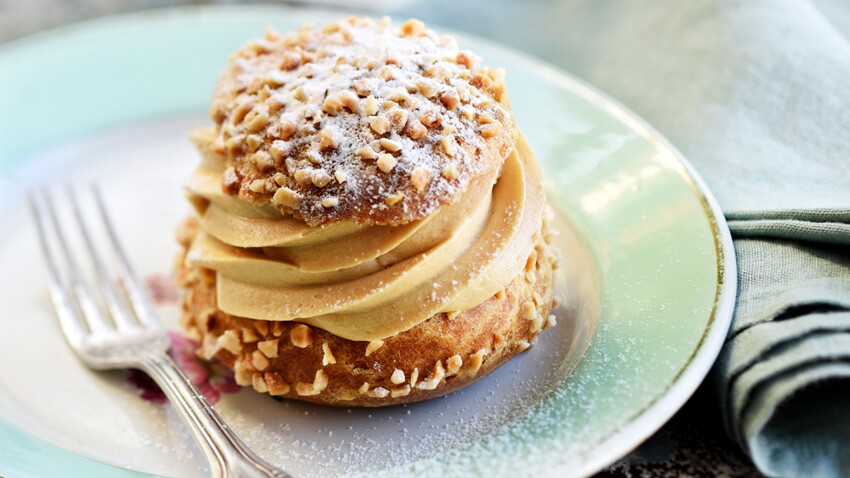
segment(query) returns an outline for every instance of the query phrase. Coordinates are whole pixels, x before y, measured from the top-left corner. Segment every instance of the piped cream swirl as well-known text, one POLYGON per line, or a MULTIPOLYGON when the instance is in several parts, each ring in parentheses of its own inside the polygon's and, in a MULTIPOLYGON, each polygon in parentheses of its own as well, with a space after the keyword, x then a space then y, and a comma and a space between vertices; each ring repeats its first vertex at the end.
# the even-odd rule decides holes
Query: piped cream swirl
POLYGON ((534 156, 522 135, 500 171, 474 179, 458 202, 444 207, 424 219, 399 226, 369 226, 343 222, 321 227, 309 227, 300 221, 264 207, 242 201, 221 192, 220 179, 226 161, 209 150, 210 134, 203 130, 193 135, 204 159, 187 184, 188 195, 199 215, 200 230, 186 257, 191 264, 217 271, 217 307, 230 314, 260 320, 298 321, 319 327, 349 340, 373 340, 389 337, 417 325, 437 313, 468 309, 479 304, 509 284, 522 271, 540 227, 545 198, 534 156))

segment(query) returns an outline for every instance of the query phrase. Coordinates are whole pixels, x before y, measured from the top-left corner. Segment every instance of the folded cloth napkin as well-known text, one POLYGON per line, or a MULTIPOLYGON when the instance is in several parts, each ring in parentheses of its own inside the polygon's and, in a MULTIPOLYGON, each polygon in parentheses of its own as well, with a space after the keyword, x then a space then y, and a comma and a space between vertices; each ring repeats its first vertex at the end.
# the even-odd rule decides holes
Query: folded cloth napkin
POLYGON ((417 5, 411 12, 434 22, 486 36, 519 47, 559 65, 614 96, 649 121, 683 151, 712 188, 726 214, 735 241, 740 285, 734 324, 711 378, 728 431, 764 474, 775 476, 850 476, 850 188, 850 3, 839 0, 716 0, 600 1, 594 0, 466 1, 441 0, 417 5))

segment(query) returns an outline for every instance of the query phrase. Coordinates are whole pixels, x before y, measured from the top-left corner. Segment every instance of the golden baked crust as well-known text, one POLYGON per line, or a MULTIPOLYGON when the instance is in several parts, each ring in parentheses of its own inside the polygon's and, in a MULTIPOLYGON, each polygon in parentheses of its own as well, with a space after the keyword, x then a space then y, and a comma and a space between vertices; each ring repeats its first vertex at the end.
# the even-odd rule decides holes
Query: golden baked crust
MULTIPOLYGON (((419 401, 443 395, 464 387, 484 376, 515 355, 527 349, 542 329, 554 323, 554 318, 548 315, 552 301, 554 256, 546 244, 545 232, 528 259, 525 270, 502 291, 474 308, 454 314, 440 313, 412 328, 382 341, 362 342, 347 340, 320 329, 293 322, 274 322, 254 320, 232 316, 217 309, 215 299, 215 274, 208 270, 188 267, 182 259, 179 280, 186 290, 181 321, 188 335, 202 343, 198 353, 203 358, 216 358, 235 371, 237 382, 263 393, 328 405, 377 407, 419 401)), ((194 232, 189 228, 184 230, 181 241, 186 248, 194 232)))
POLYGON ((424 218, 441 206, 455 202, 474 178, 498 169, 514 147, 516 133, 501 70, 484 68, 474 54, 460 50, 452 38, 439 36, 415 19, 398 26, 385 19, 378 21, 353 17, 318 28, 307 27, 292 35, 283 36, 271 31, 263 39, 249 43, 233 55, 215 87, 210 113, 216 124, 216 137, 211 150, 228 158, 228 167, 222 177, 222 189, 245 200, 272 206, 313 226, 343 221, 379 225, 398 225, 424 218))

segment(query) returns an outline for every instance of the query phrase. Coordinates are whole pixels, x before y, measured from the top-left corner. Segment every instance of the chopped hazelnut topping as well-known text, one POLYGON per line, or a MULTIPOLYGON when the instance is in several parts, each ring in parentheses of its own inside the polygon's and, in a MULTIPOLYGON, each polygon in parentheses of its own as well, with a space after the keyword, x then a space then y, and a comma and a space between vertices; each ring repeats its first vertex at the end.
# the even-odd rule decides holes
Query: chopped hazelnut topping
POLYGON ((339 100, 343 107, 350 111, 354 113, 358 112, 358 98, 356 94, 350 91, 342 91, 339 96, 339 100))
POLYGON ((411 175, 411 181, 414 186, 420 193, 424 191, 427 187, 431 180, 431 175, 430 171, 426 166, 418 165, 412 170, 411 175))
POLYGON ((551 314, 549 314, 546 320, 543 325, 543 329, 547 329, 556 325, 557 323, 557 319, 555 315, 551 314))
POLYGON ((240 353, 242 350, 242 345, 236 332, 232 330, 226 330, 222 335, 218 337, 218 343, 221 347, 235 355, 240 353))
POLYGON ((331 364, 336 364, 336 360, 334 356, 331 351, 330 347, 327 342, 323 342, 322 346, 323 354, 322 364, 325 366, 331 364))
POLYGON ((251 343, 255 342, 259 340, 259 338, 254 330, 250 328, 242 328, 242 339, 243 343, 251 343))
POLYGON ((225 144, 225 147, 229 155, 234 156, 240 152, 241 152, 243 145, 241 141, 241 137, 234 137, 227 140, 225 144))
POLYGON ((453 135, 443 135, 440 141, 442 147, 447 156, 454 157, 456 152, 456 147, 453 135))
POLYGON ((560 296, 555 295, 552 300, 551 307, 554 308, 558 308, 561 304, 561 300, 560 296))
POLYGON ((234 54, 214 93, 210 114, 215 122, 213 143, 206 146, 233 166, 229 185, 222 190, 260 204, 266 201, 312 226, 322 226, 338 220, 382 224, 419 219, 432 212, 439 202, 411 191, 434 193, 435 180, 443 173, 453 184, 446 190, 454 199, 485 166, 481 160, 487 148, 506 149, 514 137, 513 122, 505 100, 499 98, 504 89, 503 72, 481 66, 479 57, 459 49, 455 40, 429 32, 421 22, 412 20, 393 28, 376 29, 376 23, 366 18, 338 22, 327 28, 305 29, 291 35, 273 34, 270 39, 254 41, 234 54), (382 169, 400 173, 380 178, 381 171, 362 164, 347 170, 351 154, 366 146, 381 152, 392 152, 400 163, 382 169), (321 210, 333 201, 319 188, 328 174, 333 180, 341 168, 347 173, 345 193, 332 192, 346 208, 321 210), (412 196, 405 207, 386 208, 386 196, 403 191, 412 196), (448 167, 451 158, 462 158, 453 172, 448 167), (323 166, 325 173, 312 173, 323 166), (409 174, 410 186, 403 184, 409 174))
POLYGON ((485 112, 481 112, 478 117, 479 121, 482 125, 487 124, 491 124, 496 123, 496 120, 489 113, 485 112))
POLYGON ((538 314, 532 321, 532 326, 530 330, 532 333, 536 333, 542 330, 544 325, 545 325, 546 319, 538 314))
MULTIPOLYGON (((251 157, 251 161, 257 168, 260 172, 265 173, 273 167, 273 162, 271 156, 268 152, 264 151, 256 151, 251 157)), ((269 184, 268 180, 266 183, 269 184)))
POLYGON ((299 184, 306 185, 310 183, 311 174, 312 170, 311 168, 307 168, 303 169, 300 169, 294 172, 294 178, 299 184))
POLYGON ((376 159, 379 157, 378 153, 371 147, 367 146, 362 148, 358 151, 358 155, 363 159, 367 159, 371 160, 376 159))
POLYGON ((251 134, 246 137, 247 150, 249 153, 256 151, 258 147, 262 144, 262 139, 259 135, 251 134))
POLYGON ((255 350, 251 356, 251 360, 253 365, 257 370, 262 371, 266 369, 269 365, 269 361, 267 357, 259 350, 255 350))
POLYGON ((368 382, 364 382, 359 389, 359 393, 362 394, 366 394, 369 390, 370 386, 369 386, 368 382))
POLYGON ((498 332, 496 332, 495 334, 494 332, 493 342, 493 346, 497 346, 504 342, 505 339, 503 334, 498 332))
POLYGON ((337 99, 332 97, 327 97, 322 105, 322 111, 327 114, 331 116, 335 116, 341 111, 343 106, 341 102, 337 99))
POLYGON ((337 182, 341 184, 346 182, 347 180, 347 173, 341 170, 336 170, 334 173, 334 177, 337 181, 337 182))
POLYGON ((245 116, 244 121, 247 133, 256 133, 264 129, 269 124, 269 117, 263 110, 254 109, 245 116))
POLYGON ((453 374, 458 372, 463 363, 463 361, 460 355, 457 354, 447 359, 446 364, 447 372, 453 374))
POLYGON ((453 162, 443 168, 442 172, 442 176, 448 180, 453 180, 457 178, 459 174, 457 167, 453 162))
POLYGON ((313 341, 313 335, 312 330, 308 325, 300 324, 293 328, 290 333, 290 338, 293 345, 300 348, 305 348, 311 345, 313 341))
POLYGON ((280 135, 280 139, 285 141, 290 139, 295 133, 297 129, 295 123, 289 120, 285 119, 281 119, 280 124, 278 131, 280 135))
POLYGON ((486 90, 490 88, 493 84, 493 80, 490 76, 479 73, 476 73, 470 81, 470 84, 477 88, 486 90))
POLYGON ((257 179, 252 181, 249 185, 250 190, 256 193, 261 193, 265 192, 266 184, 265 180, 261 179, 257 179))
POLYGON ((502 290, 497 291, 495 295, 496 299, 500 300, 504 299, 504 298, 506 294, 504 289, 500 289, 502 290))
POLYGON ((322 155, 318 151, 314 149, 309 149, 311 150, 306 151, 305 155, 309 162, 315 165, 318 165, 322 163, 322 155))
POLYGON ((475 61, 472 55, 465 51, 461 51, 456 55, 455 61, 457 64, 462 65, 469 69, 473 68, 475 61))
POLYGON ((379 169, 385 173, 389 173, 396 166, 397 162, 396 158, 389 154, 381 154, 376 163, 379 169))
POLYGON ((267 335, 268 331, 268 323, 267 321, 259 320, 255 320, 257 321, 253 321, 254 325, 255 328, 260 335, 263 336, 267 335))
POLYGON ((418 380, 419 374, 419 370, 418 368, 414 368, 413 372, 411 374, 409 384, 410 382, 411 387, 416 387, 418 380))
POLYGON ((275 97, 271 97, 266 100, 266 104, 270 113, 274 114, 281 110, 285 105, 279 98, 275 97))
POLYGON ((303 196, 295 191, 287 187, 282 187, 277 190, 272 198, 272 203, 276 205, 288 207, 294 209, 299 209, 303 196))
POLYGON ((388 151, 392 152, 396 152, 400 151, 402 146, 399 142, 385 138, 381 138, 380 143, 381 147, 388 151))
POLYGON ((314 169, 311 173, 310 177, 313 184, 318 187, 325 187, 331 180, 331 176, 327 172, 322 169, 314 169))
POLYGON ((277 321, 276 321, 272 323, 272 335, 275 337, 279 337, 283 334, 284 326, 283 322, 277 321))
POLYGON ((406 129, 406 133, 408 137, 414 140, 418 140, 424 138, 427 133, 427 129, 419 120, 414 120, 409 123, 406 129))
POLYGON ((240 104, 233 110, 232 114, 231 119, 234 124, 240 123, 252 109, 252 105, 248 102, 245 102, 240 104))
POLYGON ((290 391, 290 387, 288 383, 286 383, 280 375, 274 372, 265 372, 263 376, 270 394, 276 396, 284 395, 290 391))
POLYGON ((488 124, 483 125, 478 129, 483 137, 488 139, 497 136, 501 131, 501 125, 498 123, 488 124))
POLYGON ((392 195, 385 198, 385 203, 388 205, 393 205, 397 203, 405 198, 405 194, 403 193, 399 193, 392 195))
POLYGON ((316 373, 313 384, 314 388, 320 391, 326 390, 328 383, 329 379, 326 373, 322 370, 318 370, 316 373))
POLYGON ((377 339, 379 340, 374 340, 369 342, 367 345, 365 352, 366 357, 370 356, 370 355, 384 344, 383 340, 377 339))
POLYGON ((400 384, 405 382, 405 372, 400 369, 395 369, 392 374, 390 379, 393 384, 400 384))
POLYGON ((389 120, 385 117, 381 116, 373 116, 368 118, 369 125, 373 131, 379 134, 383 134, 387 133, 390 129, 390 124, 389 120))
POLYGON ((390 394, 393 398, 406 396, 410 393, 411 389, 410 385, 405 384, 405 385, 401 387, 397 387, 392 389, 390 394))
POLYGON ((395 88, 388 93, 385 98, 388 100, 398 103, 402 103, 408 101, 410 97, 409 93, 403 88, 395 88))
POLYGON ((454 320, 460 313, 460 311, 449 311, 451 312, 446 312, 446 318, 451 321, 452 320, 454 320))
POLYGON ((440 83, 444 83, 448 77, 449 72, 445 66, 440 64, 436 64, 429 67, 425 72, 424 76, 431 78, 435 80, 440 83))
MULTIPOLYGON (((524 269, 527 271, 537 268, 536 267, 538 260, 539 253, 536 247, 527 258, 524 269)), ((535 234, 535 238, 539 237, 535 234)))
POLYGON ((442 119, 434 110, 430 110, 421 114, 419 121, 428 128, 435 128, 441 125, 442 119))
POLYGON ((534 291, 532 294, 532 301, 534 302, 535 306, 539 306, 543 303, 543 299, 542 298, 538 292, 534 291))
POLYGON ((361 79, 353 82, 353 88, 356 93, 359 97, 365 97, 369 95, 374 89, 373 79, 361 79))
POLYGON ((436 83, 430 80, 426 79, 420 79, 416 84, 418 92, 427 98, 431 98, 437 94, 438 90, 436 83))
POLYGON ((257 344, 258 349, 268 358, 273 358, 278 357, 278 350, 279 340, 277 339, 268 340, 262 341, 257 344))
POLYGON ((446 108, 450 110, 454 110, 458 106, 460 99, 456 91, 450 91, 442 92, 439 96, 440 101, 446 108))
POLYGON ((520 316, 524 319, 529 320, 533 320, 538 316, 537 310, 532 301, 526 301, 521 304, 520 311, 520 316))
POLYGON ((203 358, 208 360, 213 358, 216 354, 221 348, 221 346, 217 339, 215 335, 211 333, 204 334, 201 350, 199 354, 203 358))
POLYGON ((237 384, 241 386, 248 386, 253 384, 253 375, 252 371, 245 368, 242 362, 234 362, 234 379, 237 384))
POLYGON ((339 204, 339 200, 337 197, 331 196, 329 197, 323 198, 321 201, 321 205, 326 208, 330 208, 335 207, 339 204))
POLYGON ((325 372, 320 369, 316 373, 313 383, 298 382, 296 385, 296 391, 299 396, 308 396, 317 395, 327 388, 328 382, 328 378, 325 372))
POLYGON ((257 392, 261 393, 265 393, 269 391, 268 387, 261 373, 254 373, 252 377, 252 381, 253 387, 257 392))
POLYGON ((483 359, 487 352, 483 347, 473 354, 469 355, 469 361, 470 369, 472 373, 477 373, 483 363, 483 359))
POLYGON ((273 181, 279 186, 283 186, 285 183, 285 177, 282 173, 278 172, 273 176, 273 181))
POLYGON ((418 384, 417 388, 425 390, 434 390, 439 384, 445 376, 445 370, 443 366, 442 360, 438 360, 435 366, 434 372, 430 375, 428 379, 424 380, 418 384))
POLYGON ((379 105, 375 97, 370 95, 364 100, 364 111, 366 114, 371 116, 376 114, 379 109, 379 105))
POLYGON ((519 350, 522 351, 526 350, 530 347, 530 343, 525 340, 521 340, 517 342, 517 343, 519 350))
POLYGON ((331 22, 326 24, 321 28, 322 33, 332 33, 336 32, 340 30, 341 26, 338 22, 331 22))
POLYGON ((397 107, 391 109, 386 112, 386 116, 390 122, 391 126, 395 131, 400 132, 403 130, 407 123, 409 115, 407 111, 397 107))
POLYGON ((389 395, 389 391, 386 389, 382 387, 377 387, 369 391, 369 396, 376 398, 384 398, 389 395))
POLYGON ((388 51, 388 55, 385 61, 385 64, 390 65, 400 66, 401 62, 399 58, 392 53, 388 51))
POLYGON ((536 274, 534 270, 529 270, 531 271, 526 271, 525 276, 525 280, 530 284, 532 284, 536 283, 536 278, 537 280, 536 274))
POLYGON ((282 70, 291 70, 301 65, 301 56, 293 52, 286 52, 283 56, 278 66, 282 70))
POLYGON ((377 70, 377 76, 385 81, 390 81, 394 79, 393 67, 386 65, 377 70))
POLYGON ((422 35, 425 29, 424 23, 418 20, 414 19, 409 19, 401 25, 401 32, 402 36, 417 36, 422 35))
POLYGON ((329 127, 325 127, 320 134, 320 140, 319 145, 320 149, 325 150, 335 149, 337 146, 337 140, 335 139, 333 130, 329 127))

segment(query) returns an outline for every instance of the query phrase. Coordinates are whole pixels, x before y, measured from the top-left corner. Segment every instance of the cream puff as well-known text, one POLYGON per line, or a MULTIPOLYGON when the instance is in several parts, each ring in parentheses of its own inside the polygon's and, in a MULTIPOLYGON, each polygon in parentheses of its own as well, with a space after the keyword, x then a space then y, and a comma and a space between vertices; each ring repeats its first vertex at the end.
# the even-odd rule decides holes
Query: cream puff
POLYGON ((210 111, 214 125, 191 134, 203 160, 187 183, 188 197, 197 214, 181 228, 180 283, 185 288, 182 323, 188 334, 200 342, 199 356, 218 359, 233 369, 238 383, 272 395, 338 406, 384 406, 441 396, 479 379, 527 347, 555 319, 549 315, 557 253, 550 248, 545 193, 534 154, 514 123, 502 71, 482 66, 477 55, 460 49, 452 37, 437 35, 415 19, 401 24, 353 17, 318 28, 307 27, 286 36, 270 31, 233 54, 216 85, 210 111))

